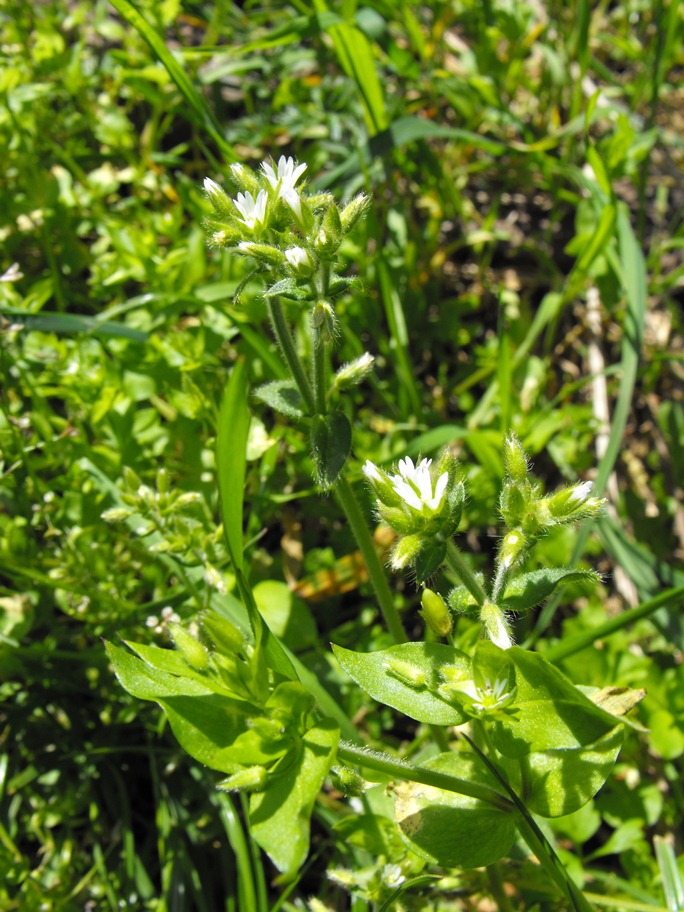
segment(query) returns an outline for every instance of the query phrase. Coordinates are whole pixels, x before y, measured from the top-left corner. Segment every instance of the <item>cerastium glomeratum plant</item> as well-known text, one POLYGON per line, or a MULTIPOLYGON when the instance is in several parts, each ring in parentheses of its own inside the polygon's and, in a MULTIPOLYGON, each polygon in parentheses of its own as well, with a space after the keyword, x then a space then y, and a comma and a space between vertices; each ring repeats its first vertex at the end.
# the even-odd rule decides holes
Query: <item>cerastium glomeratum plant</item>
MULTIPOLYGON (((180 744, 196 759, 224 775, 219 788, 247 792, 251 834, 286 878, 294 877, 308 855, 310 815, 326 777, 351 795, 361 795, 368 784, 356 771, 391 780, 396 822, 404 849, 385 861, 368 896, 380 900, 428 862, 448 869, 495 865, 521 836, 574 909, 589 908, 534 819, 566 815, 585 805, 608 778, 622 743, 626 718, 605 709, 596 695, 579 689, 538 653, 514 645, 510 618, 539 606, 564 583, 599 579, 594 572, 569 568, 526 570, 534 543, 554 527, 598 515, 603 506, 586 481, 545 496, 516 437, 504 441, 506 475, 498 504, 503 527, 491 580, 473 571, 455 541, 467 496, 462 469, 447 449, 435 459, 402 457, 393 467, 366 462, 362 469, 379 521, 393 529, 395 540, 388 564, 393 572, 408 572, 421 588, 426 641, 408 643, 388 579, 347 473, 353 426, 340 404, 346 390, 362 382, 374 368, 370 353, 333 370, 332 357, 338 333, 335 299, 354 283, 340 273, 339 248, 371 204, 362 194, 341 207, 329 193, 309 193, 304 182, 306 166, 282 156, 277 163, 264 162, 256 172, 238 164, 231 167, 233 195, 207 177, 204 188, 215 212, 205 221, 210 244, 248 258, 253 268, 248 277, 261 276, 272 329, 289 375, 253 390, 253 396, 309 433, 319 489, 334 494, 359 545, 379 607, 395 645, 379 651, 361 652, 333 646, 335 656, 350 678, 370 697, 431 728, 436 747, 429 760, 413 766, 386 752, 364 749, 339 706, 268 630, 255 605, 243 552, 242 521, 245 451, 249 421, 245 364, 236 363, 226 389, 218 429, 217 468, 224 530, 243 615, 207 609, 190 629, 176 623, 168 625, 176 650, 140 644, 107 646, 118 678, 132 694, 161 705, 180 744), (455 615, 478 617, 482 636, 468 652, 452 646, 455 615), (307 312, 310 343, 306 360, 301 354, 283 302, 307 312), (441 593, 425 587, 445 566, 456 587, 441 593)), ((340 883, 355 884, 354 873, 340 869, 332 874, 340 883)))

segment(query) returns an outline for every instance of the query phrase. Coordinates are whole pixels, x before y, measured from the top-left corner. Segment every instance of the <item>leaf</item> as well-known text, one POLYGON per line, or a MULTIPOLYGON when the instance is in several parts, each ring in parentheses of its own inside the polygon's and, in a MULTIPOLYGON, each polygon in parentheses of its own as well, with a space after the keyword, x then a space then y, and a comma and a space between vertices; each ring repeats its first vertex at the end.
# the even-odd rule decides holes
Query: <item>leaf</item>
MULTIPOLYGON (((516 831, 515 818, 512 814, 471 797, 409 781, 401 783, 394 788, 396 820, 404 840, 412 851, 432 863, 447 867, 478 867, 492 864, 507 853, 513 843, 516 831)), ((447 752, 439 755, 422 764, 421 768, 434 770, 498 790, 499 783, 484 766, 470 753, 447 752)))
POLYGON ((333 485, 349 454, 351 447, 351 427, 347 418, 342 412, 337 411, 324 415, 316 415, 313 421, 311 431, 311 441, 318 482, 325 490, 333 485))
POLYGON ((265 298, 280 296, 287 297, 296 300, 305 300, 309 298, 310 292, 306 289, 301 288, 297 280, 290 277, 279 280, 262 293, 265 298))
POLYGON ((19 308, 2 307, 0 311, 4 317, 12 317, 12 323, 20 323, 28 329, 33 330, 68 334, 85 333, 97 336, 126 338, 136 342, 146 342, 149 338, 149 334, 121 323, 110 321, 104 321, 100 318, 86 315, 42 312, 38 313, 28 312, 19 308))
POLYGON ((608 778, 619 753, 624 737, 624 727, 619 725, 591 745, 574 750, 563 749, 534 752, 525 757, 526 779, 530 791, 523 795, 526 806, 531 812, 547 818, 567 815, 584 806, 599 790, 608 778))
POLYGON ((501 607, 517 612, 527 611, 542 603, 559 585, 575 581, 600 582, 601 576, 592 570, 575 570, 567 568, 546 568, 519 575, 510 582, 506 588, 501 607))
POLYGON ((255 397, 273 409, 289 417, 297 419, 302 418, 305 413, 304 403, 295 383, 290 380, 277 380, 265 384, 257 388, 254 393, 255 397))
POLYGON ((106 643, 107 652, 120 683, 133 696, 158 703, 164 709, 176 739, 187 753, 210 768, 229 773, 236 769, 233 746, 240 736, 251 727, 252 720, 261 715, 261 711, 251 703, 215 693, 194 680, 151 668, 128 651, 111 643, 106 643))
POLYGON ((247 406, 247 388, 245 364, 242 360, 235 364, 226 387, 220 409, 217 439, 217 469, 222 521, 226 540, 232 563, 236 570, 242 571, 243 565, 243 507, 247 446, 250 418, 247 406))
POLYGON ((512 659, 516 667, 517 695, 513 705, 492 722, 491 735, 495 748, 508 757, 522 757, 535 751, 582 748, 592 744, 614 729, 616 719, 595 705, 558 670, 538 654, 515 646, 507 650, 507 656, 512 659))
POLYGON ((470 677, 470 660, 467 655, 447 645, 416 642, 403 644, 371 653, 359 653, 333 645, 333 651, 340 664, 353 680, 374 699, 391 707, 418 721, 439 725, 461 725, 469 718, 460 705, 448 702, 437 694, 437 688, 444 682, 439 670, 446 666, 461 672, 465 681, 470 677))
POLYGON ((310 818, 315 800, 326 776, 334 761, 339 737, 339 728, 331 719, 324 719, 305 733, 296 759, 286 758, 286 768, 282 774, 273 779, 264 792, 253 794, 250 799, 249 813, 252 836, 282 873, 289 876, 295 874, 304 861, 308 852, 310 836, 310 818))
POLYGON ((295 652, 300 652, 315 645, 317 638, 316 624, 307 605, 292 592, 286 583, 276 580, 263 580, 254 586, 254 597, 259 611, 273 633, 290 649, 295 652))

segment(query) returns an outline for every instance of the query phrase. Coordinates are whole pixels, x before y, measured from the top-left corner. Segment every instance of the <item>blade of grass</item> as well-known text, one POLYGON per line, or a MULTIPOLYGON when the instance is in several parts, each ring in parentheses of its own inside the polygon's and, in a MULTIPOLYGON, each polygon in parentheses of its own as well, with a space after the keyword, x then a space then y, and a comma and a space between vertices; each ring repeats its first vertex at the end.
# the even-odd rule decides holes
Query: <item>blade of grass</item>
POLYGON ((655 850, 668 912, 682 912, 684 908, 684 886, 673 847, 670 841, 657 835, 654 839, 655 850))
POLYGON ((262 907, 258 905, 258 893, 253 875, 251 855, 246 834, 229 795, 218 791, 214 797, 219 807, 219 816, 234 856, 236 865, 237 895, 237 910, 254 910, 258 912, 262 912, 262 907))
POLYGON ((237 160, 237 156, 222 135, 220 126, 204 98, 198 93, 186 72, 167 47, 163 39, 149 23, 131 0, 111 0, 112 4, 123 18, 137 31, 169 74, 201 125, 212 138, 227 161, 232 162, 237 160))
POLYGON ((407 417, 409 408, 416 417, 420 414, 420 399, 415 383, 415 379, 408 348, 408 332, 400 295, 384 257, 378 252, 376 260, 377 273, 391 340, 390 344, 396 360, 395 367, 400 381, 399 390, 400 401, 404 399, 402 413, 407 417))

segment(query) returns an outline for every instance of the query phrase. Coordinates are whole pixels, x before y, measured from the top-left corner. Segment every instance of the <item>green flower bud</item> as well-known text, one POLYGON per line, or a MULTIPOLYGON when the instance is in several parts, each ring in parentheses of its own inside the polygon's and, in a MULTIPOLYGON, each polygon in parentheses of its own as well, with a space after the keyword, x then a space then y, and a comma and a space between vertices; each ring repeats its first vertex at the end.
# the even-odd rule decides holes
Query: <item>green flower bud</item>
POLYGON ((280 266, 285 263, 285 254, 277 248, 273 246, 249 241, 243 241, 238 244, 238 251, 244 255, 249 256, 269 266, 280 266))
POLYGON ((317 344, 323 343, 327 344, 333 341, 337 333, 336 319, 333 307, 327 301, 319 301, 314 307, 312 311, 312 325, 314 332, 314 337, 317 344))
POLYGON ((207 637, 219 652, 229 656, 243 651, 245 647, 245 637, 230 621, 214 611, 207 611, 200 619, 201 626, 207 637))
POLYGON ((234 213, 234 208, 230 198, 220 185, 207 177, 204 181, 204 189, 212 204, 217 214, 223 217, 231 217, 234 213))
POLYGON ((361 193, 351 201, 343 210, 340 214, 341 229, 344 235, 347 235, 354 227, 360 219, 364 216, 371 204, 371 198, 361 193))
POLYGON ((502 565, 507 570, 517 564, 522 558, 526 552, 527 544, 526 538, 521 529, 516 529, 507 533, 501 541, 498 558, 502 565))
POLYGON ((420 553, 424 546, 424 540, 419 534, 410 534, 401 539, 396 546, 392 554, 391 561, 392 568, 396 571, 401 570, 413 563, 420 553))
POLYGON ((453 620, 450 612, 445 602, 439 594, 427 588, 423 590, 421 599, 422 611, 419 612, 431 630, 439 636, 446 637, 453 631, 453 620))
POLYGON ((369 784, 358 772, 346 766, 336 766, 331 771, 331 779, 334 787, 343 794, 349 797, 361 797, 369 786, 369 784))
POLYGON ((112 508, 105 511, 101 514, 101 519, 108 523, 112 523, 124 521, 134 514, 134 509, 125 507, 118 507, 116 508, 112 508))
POLYGON ((509 477, 514 481, 519 482, 523 482, 527 476, 529 469, 528 459, 519 441, 514 435, 510 435, 506 440, 504 446, 504 455, 506 470, 509 477))
POLYGON ((209 665, 209 655, 207 651, 201 643, 180 625, 176 623, 168 624, 168 629, 176 647, 180 654, 190 667, 198 671, 205 671, 209 665))
POLYGON ((507 649, 514 645, 510 630, 510 626, 503 611, 490 601, 486 601, 482 607, 480 616, 487 636, 493 643, 503 649, 507 649))
POLYGON ((261 184, 253 172, 240 163, 235 163, 230 166, 230 172, 232 180, 238 190, 250 193, 255 199, 261 188, 261 184))
POLYGON ((562 490, 544 499, 550 518, 558 522, 567 522, 593 515, 601 511, 605 502, 604 500, 590 496, 593 484, 590 481, 562 490))
POLYGON ((343 365, 335 374, 334 383, 335 387, 340 390, 352 387, 359 384, 372 372, 375 360, 373 356, 368 353, 363 353, 365 354, 356 359, 343 365))
POLYGON ((428 678, 424 669, 396 657, 390 655, 383 664, 387 673, 398 679, 403 683, 415 689, 422 689, 426 687, 428 683, 428 678))
POLYGON ((243 790, 251 792, 264 790, 266 784, 268 775, 268 771, 262 766, 256 765, 245 769, 240 770, 218 783, 217 787, 224 791, 239 791, 243 790))
POLYGON ((315 269, 315 263, 308 251, 301 247, 296 246, 285 250, 284 256, 287 262, 295 276, 300 279, 307 279, 312 275, 315 269))

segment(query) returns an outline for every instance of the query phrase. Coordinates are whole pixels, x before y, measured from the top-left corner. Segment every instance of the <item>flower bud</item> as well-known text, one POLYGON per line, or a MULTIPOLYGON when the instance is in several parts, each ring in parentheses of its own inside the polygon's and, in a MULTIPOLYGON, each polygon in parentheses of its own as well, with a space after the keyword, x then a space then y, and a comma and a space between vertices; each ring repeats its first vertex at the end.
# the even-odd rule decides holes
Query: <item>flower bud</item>
POLYGON ((375 359, 371 354, 366 352, 358 358, 344 365, 335 373, 334 384, 337 389, 345 389, 358 385, 372 372, 375 359))
POLYGON ((590 496, 593 484, 590 480, 570 488, 565 489, 545 498, 546 504, 550 518, 558 522, 567 522, 600 512, 605 501, 601 499, 590 496))
POLYGON ((204 189, 212 204, 217 214, 223 217, 229 217, 234 214, 234 208, 231 199, 221 186, 208 177, 204 179, 204 189))
POLYGON ((490 601, 486 601, 482 607, 480 616, 487 636, 493 643, 503 649, 507 649, 514 645, 513 640, 511 636, 509 624, 503 611, 490 601))
POLYGON ((415 689, 422 689, 427 686, 428 682, 427 674, 424 669, 399 658, 394 656, 389 656, 383 664, 387 673, 398 679, 403 683, 415 689))
POLYGON ((230 166, 230 172, 232 180, 238 190, 249 193, 255 198, 258 194, 261 186, 258 180, 252 171, 240 163, 235 163, 230 166))
POLYGON ((333 341, 337 331, 335 314, 332 306, 326 301, 319 301, 314 307, 312 311, 312 325, 314 332, 314 339, 317 344, 327 344, 333 341))
POLYGON ((523 482, 528 474, 529 468, 527 457, 518 439, 514 435, 510 435, 506 440, 504 446, 504 455, 506 470, 509 477, 514 481, 519 482, 523 482))
POLYGON ((351 231, 360 219, 364 216, 371 204, 371 198, 364 194, 360 194, 351 201, 343 210, 340 214, 340 221, 342 233, 346 235, 351 231))
POLYGON ((422 537, 417 534, 410 534, 402 538, 395 547, 392 554, 391 563, 392 568, 396 571, 401 570, 415 561, 422 549, 424 544, 422 537))
POLYGON ((285 250, 284 255, 287 262, 295 276, 300 279, 308 279, 313 273, 315 268, 315 264, 307 250, 298 246, 285 250))
POLYGON ((286 255, 278 248, 270 245, 247 241, 242 241, 238 246, 238 251, 244 255, 249 256, 257 260, 270 266, 281 266, 286 260, 286 255))
POLYGON ((419 612, 431 630, 439 636, 446 637, 453 631, 453 619, 445 602, 439 594, 428 588, 423 590, 421 599, 422 611, 419 612))
POLYGON ((115 507, 117 508, 112 508, 105 511, 101 514, 101 519, 108 523, 112 523, 124 521, 134 514, 135 511, 131 508, 123 507, 115 507))
POLYGON ((256 765, 238 771, 227 778, 218 783, 217 787, 224 791, 239 791, 243 790, 251 792, 263 790, 266 785, 268 772, 264 766, 256 765))
POLYGON ((226 655, 231 655, 242 652, 245 647, 245 637, 230 621, 214 611, 209 611, 200 618, 201 626, 207 637, 214 645, 218 651, 226 655))
POLYGON ((502 540, 499 551, 499 560, 505 569, 508 570, 520 561, 524 555, 526 550, 526 539, 521 530, 517 529, 507 533, 502 540))
POLYGON ((337 766, 331 770, 331 779, 334 787, 348 797, 360 797, 366 790, 370 784, 356 771, 346 766, 337 766))
POLYGON ((201 643, 176 622, 168 625, 169 632, 180 654, 190 667, 198 671, 205 671, 209 665, 209 655, 207 651, 201 643))

